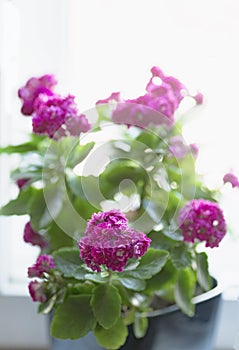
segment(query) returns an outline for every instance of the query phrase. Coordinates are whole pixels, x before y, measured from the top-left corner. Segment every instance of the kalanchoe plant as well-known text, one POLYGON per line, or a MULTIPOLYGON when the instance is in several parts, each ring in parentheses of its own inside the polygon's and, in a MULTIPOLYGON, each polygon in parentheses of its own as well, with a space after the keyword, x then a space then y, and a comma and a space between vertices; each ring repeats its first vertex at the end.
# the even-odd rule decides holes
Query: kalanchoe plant
MULTIPOLYGON (((54 92, 57 82, 54 76, 48 75, 31 79, 17 92, 23 103, 22 114, 31 117, 33 130, 28 142, 18 145, 10 145, 1 149, 1 153, 19 154, 20 162, 11 176, 19 191, 18 196, 1 208, 0 215, 28 215, 23 237, 26 242, 39 247, 39 255, 35 264, 28 269, 28 277, 33 278, 28 287, 33 301, 39 302, 39 312, 46 313, 53 312, 51 331, 52 336, 64 339, 79 339, 92 330, 101 346, 108 349, 118 349, 125 343, 128 333, 128 325, 132 325, 136 337, 143 337, 147 331, 147 315, 153 308, 175 303, 187 316, 194 316, 194 305, 191 299, 197 294, 211 289, 213 284, 208 269, 207 255, 198 248, 203 244, 210 248, 218 247, 226 232, 226 223, 218 202, 218 193, 204 186, 201 177, 194 171, 198 148, 195 144, 187 145, 183 137, 182 127, 176 117, 183 99, 191 99, 195 105, 203 103, 202 93, 191 96, 185 85, 175 78, 166 75, 157 67, 152 67, 152 76, 147 85, 145 94, 137 98, 124 100, 119 93, 112 93, 109 98, 99 100, 96 104, 98 119, 92 122, 96 110, 87 111, 87 115, 79 113, 73 95, 62 96, 54 92), (103 134, 103 141, 97 141, 98 136, 103 134)), ((228 175, 224 180, 237 186, 234 177, 228 175)))

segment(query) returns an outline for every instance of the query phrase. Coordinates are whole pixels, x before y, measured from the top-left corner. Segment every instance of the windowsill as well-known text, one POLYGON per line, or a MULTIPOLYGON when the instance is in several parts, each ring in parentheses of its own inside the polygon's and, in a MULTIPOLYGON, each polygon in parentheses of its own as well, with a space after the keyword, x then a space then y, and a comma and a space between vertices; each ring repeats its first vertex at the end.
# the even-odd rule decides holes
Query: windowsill
MULTIPOLYGON (((27 350, 38 350, 40 349, 45 350, 49 349, 49 345, 48 320, 46 316, 37 313, 37 305, 27 296, 2 296, 0 298, 0 304, 1 314, 4 315, 4 324, 0 324, 0 350, 4 348, 18 350, 22 349, 27 350), (13 333, 15 337, 11 337, 13 333)), ((239 347, 235 347, 239 338, 239 328, 238 324, 239 314, 239 304, 237 300, 230 300, 223 296, 223 300, 216 339, 215 350, 220 350, 239 349, 239 347)))

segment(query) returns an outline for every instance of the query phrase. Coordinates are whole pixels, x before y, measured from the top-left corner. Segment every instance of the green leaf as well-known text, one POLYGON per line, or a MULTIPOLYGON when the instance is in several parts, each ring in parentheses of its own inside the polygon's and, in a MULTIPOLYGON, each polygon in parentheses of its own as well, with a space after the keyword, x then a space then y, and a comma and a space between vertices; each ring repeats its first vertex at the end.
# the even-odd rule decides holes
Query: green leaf
POLYGON ((91 217, 93 213, 97 212, 97 208, 96 208, 90 204, 88 200, 80 198, 76 198, 73 203, 74 207, 81 217, 85 219, 85 220, 89 220, 91 217))
POLYGON ((91 304, 94 314, 99 324, 106 329, 108 329, 112 327, 120 317, 121 309, 121 298, 118 291, 116 287, 108 284, 101 284, 94 289, 91 304))
POLYGON ((176 245, 172 250, 171 254, 171 258, 172 262, 177 269, 186 268, 186 267, 190 267, 192 262, 192 254, 188 251, 186 245, 184 244, 180 244, 182 245, 176 245))
MULTIPOLYGON (((46 213, 46 205, 44 196, 42 188, 38 190, 37 189, 32 198, 30 204, 30 210, 31 224, 34 230, 37 231, 38 231, 45 226, 40 225, 40 221, 44 213, 45 211, 46 213)), ((53 220, 49 220, 49 222, 47 223, 49 223, 53 220)))
POLYGON ((139 264, 139 260, 135 258, 133 258, 129 260, 126 265, 124 269, 124 271, 130 271, 135 269, 139 264))
POLYGON ((170 260, 168 260, 163 268, 158 274, 154 275, 151 279, 147 280, 147 284, 146 291, 150 293, 158 291, 169 288, 173 285, 174 285, 177 279, 177 271, 175 267, 172 264, 170 260))
POLYGON ((196 257, 197 261, 197 277, 199 285, 203 288, 202 289, 206 291, 211 289, 213 285, 213 282, 208 270, 208 261, 207 254, 204 252, 200 253, 197 253, 196 257))
POLYGON ((91 282, 102 283, 107 283, 108 279, 108 277, 105 277, 100 274, 102 273, 88 273, 86 274, 85 275, 85 279, 88 280, 93 281, 91 282))
POLYGON ((146 286, 146 282, 143 280, 138 279, 131 277, 126 277, 128 276, 122 277, 119 276, 119 280, 122 284, 122 285, 128 289, 130 289, 136 291, 140 291, 144 290, 146 286))
POLYGON ((82 186, 82 177, 80 176, 75 175, 73 172, 68 171, 66 177, 67 184, 71 192, 78 197, 83 198, 81 199, 86 199, 82 186))
POLYGON ((57 216, 60 212, 62 208, 63 204, 63 190, 60 182, 56 184, 46 186, 44 190, 42 189, 37 190, 32 199, 30 205, 30 211, 31 221, 33 228, 37 231, 48 226, 57 216))
POLYGON ((95 144, 94 142, 89 142, 88 144, 82 145, 77 144, 71 151, 67 159, 67 166, 72 167, 72 168, 84 160, 88 155, 93 148, 95 144))
POLYGON ((79 296, 77 295, 73 295, 66 299, 65 302, 58 307, 55 312, 51 326, 51 335, 56 338, 65 339, 69 338, 72 339, 77 339, 82 337, 95 328, 96 322, 92 310, 90 306, 90 300, 91 296, 87 295, 83 295, 79 296))
POLYGON ((47 231, 46 237, 49 243, 51 251, 56 250, 57 250, 63 247, 72 246, 73 246, 73 242, 75 243, 72 238, 67 235, 55 222, 53 222, 47 231))
POLYGON ((147 318, 139 317, 136 316, 133 326, 133 328, 134 334, 136 338, 140 338, 144 337, 147 331, 148 327, 148 320, 147 318))
POLYGON ((79 213, 76 211, 71 202, 72 201, 68 199, 70 198, 64 200, 62 208, 59 214, 55 219, 55 221, 60 228, 70 237, 74 238, 77 242, 81 239, 84 234, 86 227, 87 223, 85 219, 81 217, 79 213))
POLYGON ((0 215, 10 216, 13 215, 23 215, 28 214, 29 210, 29 203, 35 190, 30 187, 29 187, 25 189, 22 189, 19 193, 17 198, 9 202, 4 206, 0 209, 0 215))
POLYGON ((4 153, 8 154, 17 153, 24 153, 31 152, 37 150, 37 145, 33 142, 27 142, 22 144, 16 145, 11 145, 4 147, 0 147, 0 154, 4 153))
POLYGON ((159 142, 160 144, 160 139, 158 135, 155 133, 152 132, 154 131, 143 130, 140 134, 136 139, 137 141, 142 143, 146 146, 151 149, 153 149, 158 146, 159 142))
POLYGON ((86 271, 83 265, 83 261, 80 258, 79 253, 80 255, 79 249, 75 248, 62 248, 57 251, 53 252, 53 257, 55 262, 56 268, 62 272, 65 277, 72 277, 76 279, 82 280, 86 279, 85 278, 86 271))
POLYGON ((144 182, 147 175, 146 171, 135 162, 131 160, 127 159, 117 159, 111 161, 100 176, 99 180, 100 180, 101 191, 106 198, 112 198, 120 190, 119 186, 122 181, 121 187, 123 185, 123 191, 129 192, 130 194, 134 190, 134 186, 132 186, 132 181, 136 185, 144 182), (123 181, 125 180, 132 180, 130 181, 123 181))
POLYGON ((110 121, 112 110, 112 104, 108 103, 105 103, 101 104, 97 104, 96 107, 98 115, 98 117, 96 125, 98 125, 103 121, 108 120, 106 121, 110 121))
POLYGON ((47 314, 52 310, 54 305, 57 298, 57 296, 55 293, 52 297, 45 302, 44 303, 40 303, 38 308, 38 312, 43 314, 47 314))
POLYGON ((192 302, 192 298, 194 294, 195 286, 195 277, 194 273, 191 269, 187 268, 186 269, 180 270, 179 273, 177 282, 175 286, 175 290, 174 294, 175 296, 175 300, 177 304, 182 311, 182 312, 191 317, 194 315, 194 311, 195 307, 193 303, 192 302))
POLYGON ((100 186, 99 177, 98 177, 91 175, 85 177, 83 176, 76 176, 71 174, 67 174, 67 182, 69 186, 70 191, 75 195, 80 198, 86 200, 92 206, 99 207, 99 203, 101 203, 105 199, 101 192, 100 186))
POLYGON ((67 290, 69 293, 70 294, 84 295, 88 295, 92 294, 92 290, 94 287, 94 285, 86 282, 87 283, 78 283, 70 285, 67 286, 67 290))
MULTIPOLYGON (((168 258, 168 252, 163 250, 159 250, 151 248, 149 248, 145 255, 142 257, 138 266, 135 270, 129 271, 128 270, 126 276, 134 277, 140 279, 149 279, 154 275, 156 274, 162 269, 166 262, 168 258)), ((123 277, 124 276, 126 275, 122 273, 123 277)))
POLYGON ((106 349, 110 349, 115 350, 120 348, 126 341, 128 334, 128 330, 127 326, 125 326, 123 321, 122 318, 119 318, 112 328, 106 329, 97 324, 96 329, 95 327, 94 333, 99 344, 106 349))
POLYGON ((63 188, 64 184, 62 182, 58 182, 58 183, 51 185, 46 186, 43 191, 44 198, 46 203, 46 210, 44 211, 42 216, 40 220, 40 225, 44 227, 49 224, 52 220, 56 218, 60 212, 63 206, 63 188))
POLYGON ((172 228, 171 230, 169 226, 168 229, 164 229, 163 232, 164 235, 169 238, 175 241, 181 241, 183 240, 181 232, 180 233, 178 229, 178 231, 172 228))
POLYGON ((152 240, 150 246, 151 248, 155 248, 161 250, 170 250, 176 245, 174 244, 178 244, 178 242, 174 242, 176 241, 164 235, 162 231, 151 231, 148 236, 152 240))
POLYGON ((18 168, 11 172, 11 177, 14 182, 15 182, 20 179, 29 179, 28 183, 32 183, 36 181, 42 180, 42 171, 43 169, 41 164, 32 164, 25 167, 18 168))

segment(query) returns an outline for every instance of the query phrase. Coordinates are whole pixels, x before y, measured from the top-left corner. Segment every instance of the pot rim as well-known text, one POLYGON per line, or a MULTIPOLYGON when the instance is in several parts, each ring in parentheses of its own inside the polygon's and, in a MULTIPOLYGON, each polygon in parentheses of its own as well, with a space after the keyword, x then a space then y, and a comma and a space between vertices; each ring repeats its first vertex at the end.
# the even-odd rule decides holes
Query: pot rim
MULTIPOLYGON (((194 304, 198 304, 218 296, 222 294, 223 291, 221 286, 218 284, 218 280, 214 279, 213 277, 214 287, 208 291, 204 292, 203 293, 192 298, 192 303, 194 304)), ((156 317, 158 316, 167 314, 176 311, 180 310, 180 308, 175 304, 168 306, 161 309, 151 311, 141 314, 141 316, 150 317, 156 317)))

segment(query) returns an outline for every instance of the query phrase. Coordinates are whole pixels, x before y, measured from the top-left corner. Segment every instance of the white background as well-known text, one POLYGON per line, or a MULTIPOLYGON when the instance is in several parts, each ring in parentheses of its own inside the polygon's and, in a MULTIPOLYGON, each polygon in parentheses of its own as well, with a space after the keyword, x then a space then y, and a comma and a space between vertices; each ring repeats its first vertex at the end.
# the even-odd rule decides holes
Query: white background
MULTIPOLYGON (((223 174, 231 169, 239 176, 238 98, 239 88, 239 52, 238 48, 239 26, 239 4, 237 0, 136 0, 0 0, 0 139, 1 145, 11 142, 21 142, 26 136, 26 130, 30 131, 30 120, 21 116, 19 112, 20 104, 16 97, 18 87, 24 84, 29 77, 49 73, 55 74, 60 82, 58 91, 76 94, 81 112, 94 106, 95 101, 108 96, 113 91, 121 91, 125 97, 130 98, 144 93, 145 85, 150 76, 150 68, 154 65, 158 65, 168 74, 177 77, 189 88, 202 91, 205 96, 205 104, 189 117, 185 137, 188 142, 197 142, 200 147, 198 170, 203 173, 208 184, 215 187, 221 187, 223 174)), ((6 327, 0 327, 0 346, 14 340, 8 337, 7 326, 14 328, 11 316, 8 323, 1 320, 2 315, 11 312, 13 304, 19 305, 18 309, 21 320, 21 312, 29 308, 29 315, 35 315, 35 306, 24 297, 19 304, 16 295, 26 293, 26 266, 31 264, 37 251, 22 242, 22 230, 25 220, 9 219, 2 218, 0 222, 0 289, 6 295, 12 294, 12 297, 0 296, 0 305, 5 305, 4 312, 0 314, 0 321, 6 327)), ((238 270, 239 263, 238 254, 238 223, 239 191, 226 186, 223 190, 224 194, 223 203, 226 216, 230 221, 231 231, 220 249, 211 251, 212 271, 224 285, 225 299, 231 298, 223 312, 225 316, 234 317, 233 326, 229 329, 222 325, 218 346, 226 346, 231 349, 236 342, 238 314, 237 303, 239 281, 238 270), (229 313, 231 306, 234 313, 229 313)), ((26 336, 23 331, 16 331, 16 342, 23 347, 47 344, 45 322, 40 318, 36 318, 36 322, 40 322, 40 332, 37 337, 33 330, 26 336)), ((9 191, 7 174, 8 166, 4 158, 0 165, 1 204, 16 192, 12 186, 9 191)), ((15 308, 13 315, 18 313, 15 308)))

